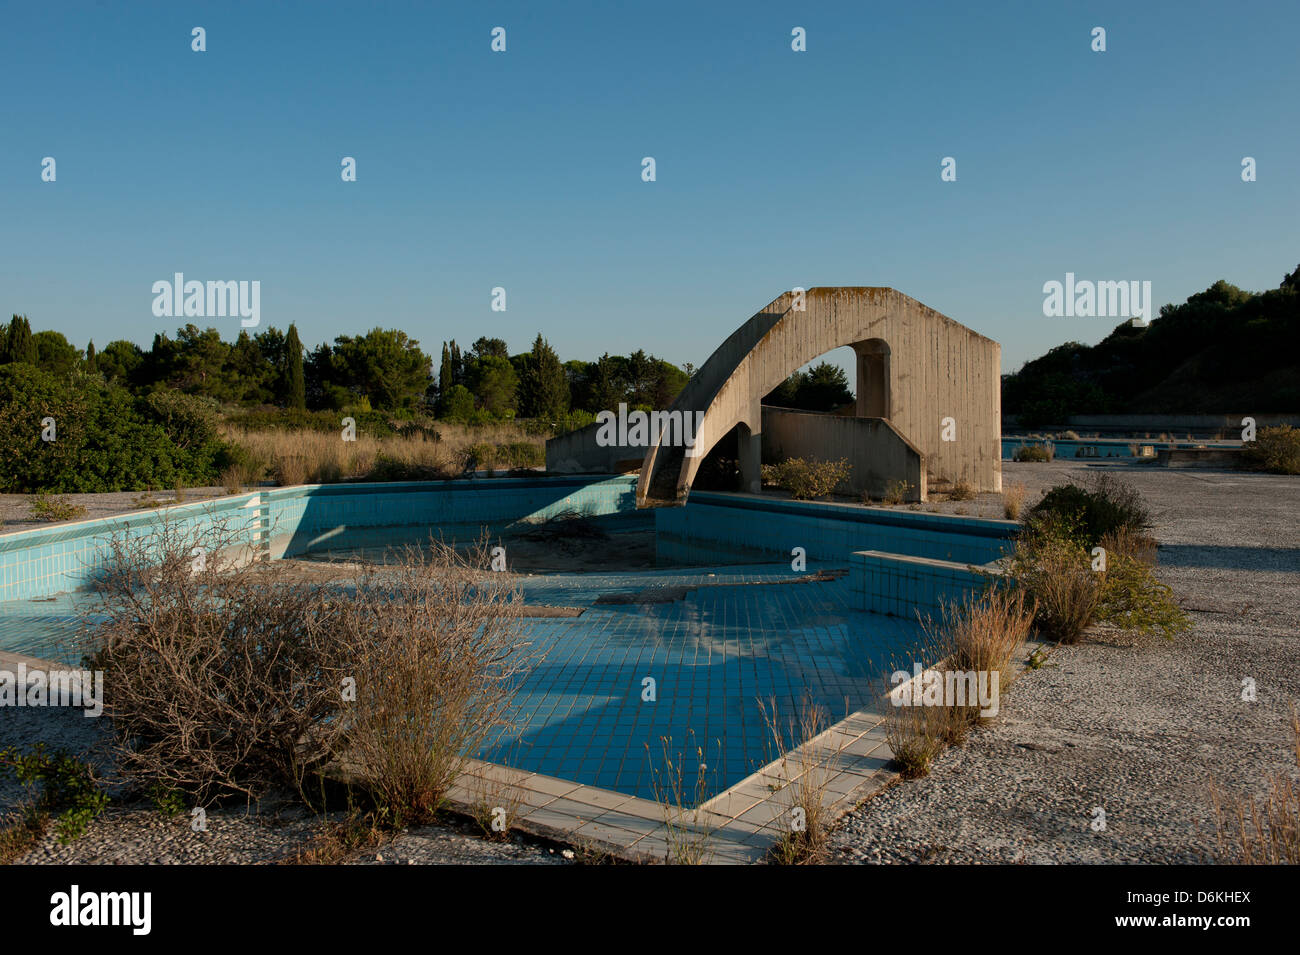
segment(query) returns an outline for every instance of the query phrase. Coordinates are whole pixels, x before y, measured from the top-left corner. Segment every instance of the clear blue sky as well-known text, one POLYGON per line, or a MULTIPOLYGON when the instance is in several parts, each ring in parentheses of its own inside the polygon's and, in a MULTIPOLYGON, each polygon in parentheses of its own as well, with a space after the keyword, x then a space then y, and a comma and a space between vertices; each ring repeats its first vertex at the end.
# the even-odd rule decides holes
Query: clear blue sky
MULTIPOLYGON (((1005 371, 1065 340, 1099 341, 1116 321, 1042 316, 1042 283, 1074 271, 1080 278, 1151 280, 1156 304, 1182 300, 1221 277, 1249 289, 1273 288, 1300 260, 1299 3, 655 3, 644 4, 434 3, 5 3, 1 16, 0 311, 28 314, 34 329, 58 328, 79 346, 127 337, 144 345, 183 322, 153 317, 151 284, 181 270, 188 278, 261 280, 263 326, 296 324, 308 345, 379 325, 404 329, 436 356, 443 339, 496 335, 520 352, 540 329, 566 360, 645 349, 677 363, 700 363, 740 323, 788 287, 889 285, 1002 342, 1005 371), (358 182, 340 181, 341 157, 357 158, 358 182), (508 312, 490 311, 491 287, 507 288, 508 312), (958 181, 940 182, 941 157, 956 157, 958 181), (1241 157, 1257 158, 1258 182, 1241 182, 1241 157), (507 28, 507 53, 490 52, 492 27, 507 28), (56 157, 57 183, 40 182, 42 157, 56 157), (641 157, 656 157, 658 181, 641 182, 641 157), (207 29, 207 53, 191 52, 191 27, 207 29), (792 27, 807 28, 807 53, 791 52, 792 27), (1107 28, 1107 52, 1090 50, 1092 27, 1107 28)), ((238 319, 203 320, 234 339, 238 319)))

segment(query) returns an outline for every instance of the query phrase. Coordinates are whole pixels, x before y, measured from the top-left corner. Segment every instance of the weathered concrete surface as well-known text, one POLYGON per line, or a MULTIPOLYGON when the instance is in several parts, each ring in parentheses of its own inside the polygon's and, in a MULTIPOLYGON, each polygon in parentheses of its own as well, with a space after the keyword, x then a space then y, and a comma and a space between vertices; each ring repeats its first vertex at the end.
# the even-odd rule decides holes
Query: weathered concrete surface
POLYGON ((761 408, 764 462, 773 462, 792 457, 831 459, 846 458, 852 469, 846 487, 856 493, 865 493, 876 499, 882 499, 892 481, 906 481, 908 488, 903 500, 917 502, 926 499, 926 457, 894 428, 887 419, 872 417, 849 417, 803 412, 765 406, 761 408))
POLYGON ((642 464, 645 448, 614 446, 600 446, 595 437, 600 424, 593 424, 546 441, 546 472, 553 474, 580 473, 593 473, 614 474, 638 471, 642 464))
POLYGON ((754 491, 758 474, 745 471, 746 443, 762 436, 761 399, 795 370, 837 347, 852 346, 858 357, 857 405, 859 415, 885 418, 925 456, 931 475, 953 481, 964 480, 980 491, 1001 489, 1000 345, 893 289, 877 287, 831 287, 784 293, 739 328, 716 350, 682 392, 672 407, 705 412, 696 436, 696 455, 685 455, 680 448, 652 447, 645 456, 638 485, 637 504, 683 502, 707 451, 734 429, 741 426, 742 472, 749 489, 754 491), (943 423, 951 418, 951 440, 944 440, 943 423))

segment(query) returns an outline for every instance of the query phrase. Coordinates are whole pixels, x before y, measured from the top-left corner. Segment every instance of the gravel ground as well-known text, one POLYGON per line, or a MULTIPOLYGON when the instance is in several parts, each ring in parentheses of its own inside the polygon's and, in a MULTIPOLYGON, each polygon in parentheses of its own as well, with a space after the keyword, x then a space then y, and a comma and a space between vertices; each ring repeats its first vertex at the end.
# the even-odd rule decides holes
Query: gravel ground
MULTIPOLYGON (((1155 863, 1215 861, 1216 845, 1210 782, 1230 791, 1263 791, 1268 775, 1296 765, 1288 709, 1299 698, 1300 558, 1300 481, 1292 477, 1118 466, 1114 471, 1138 487, 1154 509, 1161 548, 1159 574, 1192 615, 1193 630, 1172 643, 1103 631, 1084 644, 1053 650, 1047 667, 1025 673, 1006 696, 998 720, 939 758, 927 778, 900 783, 861 804, 843 819, 832 837, 832 859, 843 862, 1064 863, 1074 862, 1155 863), (1256 680, 1258 701, 1240 700, 1244 677, 1256 680), (1094 807, 1105 810, 1105 831, 1093 831, 1094 807)), ((1087 469, 1086 464, 1004 464, 1004 480, 1025 482, 1031 503, 1046 488, 1087 469)))
MULTIPOLYGON (((53 499, 65 500, 71 505, 84 508, 86 512, 75 517, 72 521, 96 519, 135 511, 151 500, 156 505, 176 503, 176 491, 168 490, 151 492, 119 492, 54 495, 48 495, 53 499)), ((34 495, 14 494, 0 494, 0 534, 69 522, 34 519, 30 513, 34 495)), ((227 496, 226 488, 183 488, 182 504, 196 501, 227 496)))
MULTIPOLYGON (((322 821, 289 801, 266 800, 260 807, 209 810, 206 831, 193 832, 189 815, 166 818, 145 801, 115 806, 90 825, 86 833, 67 845, 61 845, 53 825, 32 849, 12 860, 16 864, 98 863, 103 864, 231 864, 272 863, 290 860, 302 849, 310 846, 323 828, 322 821)), ((363 864, 557 864, 569 864, 561 850, 530 841, 490 842, 477 837, 468 823, 453 822, 407 830, 380 848, 354 853, 348 861, 363 864)), ((70 708, 6 708, 0 724, 0 748, 16 745, 24 749, 38 742, 72 752, 103 768, 103 724, 70 708)), ((12 780, 0 781, 0 826, 25 796, 23 788, 12 780)))

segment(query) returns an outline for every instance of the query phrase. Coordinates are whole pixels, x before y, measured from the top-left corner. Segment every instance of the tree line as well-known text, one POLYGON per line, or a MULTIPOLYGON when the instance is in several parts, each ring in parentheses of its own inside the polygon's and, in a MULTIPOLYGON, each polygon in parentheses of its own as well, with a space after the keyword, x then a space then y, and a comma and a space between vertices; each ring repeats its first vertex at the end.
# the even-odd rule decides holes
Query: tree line
POLYGON ((128 340, 114 340, 98 351, 92 340, 83 352, 58 331, 32 332, 27 316, 14 315, 0 337, 0 364, 26 363, 59 379, 88 374, 139 396, 170 389, 227 405, 305 410, 372 410, 402 417, 424 415, 478 422, 519 417, 556 421, 576 412, 589 415, 622 403, 647 409, 668 407, 689 379, 689 371, 640 350, 626 356, 603 354, 597 361, 562 360, 540 333, 530 350, 512 355, 501 338, 481 337, 463 352, 455 340, 444 342, 436 374, 432 358, 404 331, 376 327, 362 335, 343 335, 307 350, 294 324, 285 333, 274 327, 251 335, 243 329, 233 343, 224 340, 216 329, 187 324, 173 336, 158 332, 147 350, 128 340))

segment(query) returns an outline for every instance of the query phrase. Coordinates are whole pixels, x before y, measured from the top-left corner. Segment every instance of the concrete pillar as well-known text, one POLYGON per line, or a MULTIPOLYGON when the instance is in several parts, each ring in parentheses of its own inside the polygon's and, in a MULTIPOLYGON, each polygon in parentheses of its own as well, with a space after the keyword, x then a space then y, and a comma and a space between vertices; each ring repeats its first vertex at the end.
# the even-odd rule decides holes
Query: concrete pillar
POLYGON ((742 422, 737 428, 738 457, 741 475, 741 491, 757 494, 761 492, 761 430, 753 431, 742 422))

